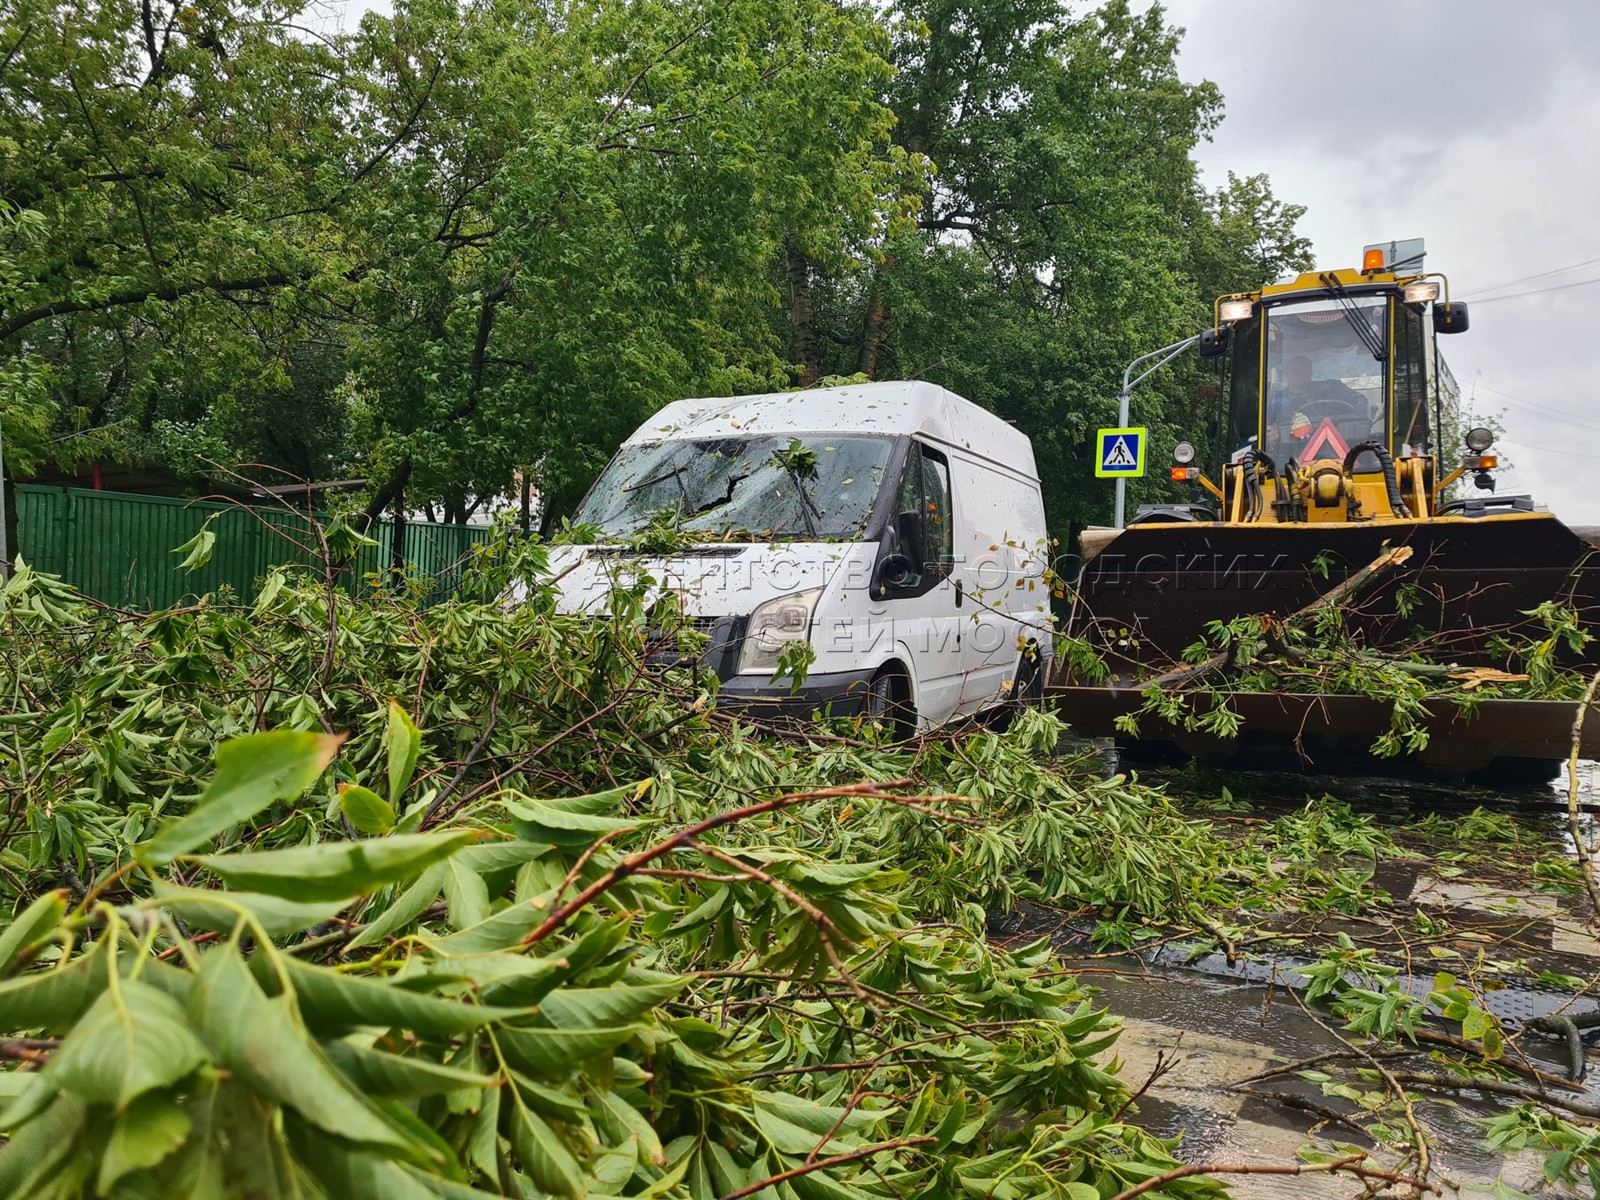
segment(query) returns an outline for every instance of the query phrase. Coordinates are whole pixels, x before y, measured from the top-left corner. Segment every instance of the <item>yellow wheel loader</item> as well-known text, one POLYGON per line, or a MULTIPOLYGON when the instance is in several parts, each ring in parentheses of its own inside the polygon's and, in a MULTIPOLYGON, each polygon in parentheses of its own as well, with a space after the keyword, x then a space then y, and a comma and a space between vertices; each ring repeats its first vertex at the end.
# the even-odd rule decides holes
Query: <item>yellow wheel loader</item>
MULTIPOLYGON (((1224 380, 1210 467, 1190 443, 1179 444, 1169 476, 1189 490, 1186 502, 1141 506, 1122 527, 1087 529, 1065 633, 1099 657, 1097 679, 1058 663, 1053 698, 1069 720, 1091 733, 1113 735, 1115 717, 1137 712, 1150 685, 1179 686, 1195 675, 1183 660, 1217 623, 1257 614, 1281 621, 1338 597, 1341 635, 1375 652, 1394 647, 1412 660, 1485 671, 1504 666, 1505 646, 1543 632, 1534 611, 1547 602, 1577 613, 1579 623, 1600 632, 1600 568, 1595 531, 1572 530, 1529 497, 1497 494, 1492 433, 1473 428, 1455 452, 1455 387, 1437 348, 1439 338, 1468 330, 1467 304, 1450 301, 1445 277, 1420 270, 1420 241, 1368 246, 1360 269, 1322 270, 1216 302, 1213 326, 1192 340, 1201 358, 1222 359, 1224 380)), ((1237 732, 1219 737, 1232 722, 1207 722, 1212 731, 1140 722, 1144 736, 1168 737, 1196 756, 1228 757, 1287 739, 1302 759, 1362 748, 1386 722, 1385 706, 1364 697, 1309 694, 1227 696, 1244 720, 1237 732)), ((1497 699, 1478 705, 1475 718, 1442 703, 1420 758, 1428 766, 1471 771, 1498 759, 1564 759, 1573 722, 1573 703, 1497 699)), ((1593 671, 1600 656, 1599 637, 1580 650, 1561 649, 1562 666, 1593 671)), ((1588 749, 1600 753, 1599 716, 1588 749)))

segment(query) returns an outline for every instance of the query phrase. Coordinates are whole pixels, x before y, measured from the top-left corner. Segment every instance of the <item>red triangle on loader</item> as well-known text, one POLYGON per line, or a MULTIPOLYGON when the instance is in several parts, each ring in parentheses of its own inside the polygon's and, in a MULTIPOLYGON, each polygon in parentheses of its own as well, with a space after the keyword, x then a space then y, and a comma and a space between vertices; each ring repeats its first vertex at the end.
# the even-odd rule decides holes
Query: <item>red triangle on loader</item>
POLYGON ((1316 461, 1317 453, 1326 444, 1334 450, 1334 456, 1342 462, 1349 451, 1349 446, 1344 442, 1331 418, 1324 418, 1298 456, 1303 464, 1316 461))

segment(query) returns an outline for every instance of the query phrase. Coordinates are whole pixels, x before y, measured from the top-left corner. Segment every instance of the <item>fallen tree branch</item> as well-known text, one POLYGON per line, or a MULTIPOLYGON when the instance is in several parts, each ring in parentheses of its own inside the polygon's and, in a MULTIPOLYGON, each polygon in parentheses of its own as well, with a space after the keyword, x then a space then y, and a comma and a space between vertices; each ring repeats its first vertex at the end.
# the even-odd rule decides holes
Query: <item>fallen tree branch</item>
POLYGON ((1515 1083, 1471 1077, 1451 1076, 1433 1072, 1396 1072, 1393 1076, 1397 1081, 1452 1090, 1472 1090, 1537 1102, 1564 1110, 1580 1116, 1600 1119, 1600 1105, 1560 1097, 1539 1088, 1515 1083))
POLYGON ((1591 678, 1575 714, 1571 737, 1571 749, 1567 765, 1569 778, 1568 795, 1568 827, 1592 909, 1586 923, 1593 929, 1600 920, 1600 889, 1597 885, 1590 851, 1579 823, 1578 786, 1578 767, 1585 716, 1600 687, 1600 670, 1591 678))
MULTIPOLYGON (((1411 546, 1398 546, 1387 549, 1367 566, 1354 573, 1309 604, 1282 619, 1280 624, 1286 625, 1313 615, 1322 610, 1338 607, 1367 593, 1391 571, 1409 561, 1413 554, 1411 546)), ((1200 663, 1184 666, 1156 677, 1149 683, 1164 688, 1182 687, 1231 665, 1237 647, 1232 643, 1225 650, 1200 663)))
POLYGON ((912 786, 912 780, 902 779, 884 783, 867 782, 801 793, 786 794, 755 804, 715 814, 639 852, 627 857, 556 910, 521 941, 522 945, 533 945, 559 928, 593 899, 661 857, 684 848, 709 831, 756 816, 781 810, 820 799, 872 797, 898 799, 888 794, 891 790, 912 786))
POLYGON ((1401 1184, 1442 1196, 1441 1188, 1421 1180, 1364 1166, 1368 1156, 1359 1153, 1333 1162, 1280 1165, 1209 1163, 1193 1164, 1157 1175, 1116 1195, 1112 1200, 1129 1200, 1178 1180, 1198 1175, 1269 1175, 1292 1176, 1317 1173, 1334 1173, 1349 1174, 1364 1180, 1376 1180, 1394 1184, 1401 1184))

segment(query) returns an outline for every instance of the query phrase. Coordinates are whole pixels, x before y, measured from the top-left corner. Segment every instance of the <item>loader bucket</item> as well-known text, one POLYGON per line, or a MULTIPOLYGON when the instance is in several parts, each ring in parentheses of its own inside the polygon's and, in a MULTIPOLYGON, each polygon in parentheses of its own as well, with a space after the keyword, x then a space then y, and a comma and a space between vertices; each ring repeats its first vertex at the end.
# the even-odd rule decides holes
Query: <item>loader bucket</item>
MULTIPOLYGON (((1185 649, 1204 638, 1209 623, 1257 613, 1284 617, 1303 609, 1393 546, 1410 546, 1409 561, 1343 610, 1345 627, 1372 649, 1420 647, 1430 660, 1471 665, 1496 665, 1495 640, 1539 634, 1544 628, 1529 612, 1548 600, 1571 606, 1584 624, 1600 629, 1600 557, 1593 531, 1574 532, 1546 511, 1530 511, 1350 524, 1265 524, 1147 523, 1113 533, 1083 564, 1076 585, 1066 632, 1087 640, 1109 665, 1113 686, 1136 686, 1181 662, 1185 649)), ((1599 638, 1560 665, 1593 670, 1600 660, 1599 638)))

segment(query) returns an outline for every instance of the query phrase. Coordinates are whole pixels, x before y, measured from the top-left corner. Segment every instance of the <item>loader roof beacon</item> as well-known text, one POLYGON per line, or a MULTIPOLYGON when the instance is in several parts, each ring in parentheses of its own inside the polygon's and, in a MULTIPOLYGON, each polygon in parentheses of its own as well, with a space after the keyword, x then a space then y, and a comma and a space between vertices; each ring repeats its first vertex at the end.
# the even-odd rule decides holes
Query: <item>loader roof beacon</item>
MULTIPOLYGON (((1494 638, 1534 631, 1528 611, 1550 599, 1572 605, 1586 624, 1600 623, 1600 537, 1570 529, 1529 496, 1496 494, 1492 432, 1473 428, 1458 446, 1456 387, 1438 351, 1439 338, 1468 331, 1468 305, 1450 299, 1446 276, 1423 268, 1423 242, 1415 240, 1366 246, 1359 269, 1314 270, 1254 292, 1217 298, 1212 325, 1192 340, 1200 357, 1221 361, 1223 385, 1206 452, 1187 442, 1179 444, 1169 477, 1189 489, 1186 501, 1140 506, 1123 527, 1087 529, 1066 632, 1087 639, 1111 667, 1111 688, 1066 691, 1132 694, 1181 662, 1184 650, 1204 637, 1208 623, 1247 614, 1288 616, 1376 561, 1387 547, 1410 547, 1411 557, 1346 612, 1346 624, 1374 647, 1414 641, 1418 628, 1435 633, 1440 655, 1463 665, 1495 665, 1494 638)), ((1078 723, 1093 731, 1102 727, 1090 698, 1079 697, 1078 723)), ((1567 664, 1589 667, 1600 654, 1599 639, 1567 664)))

